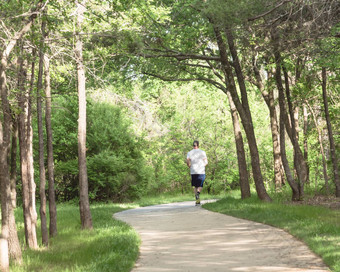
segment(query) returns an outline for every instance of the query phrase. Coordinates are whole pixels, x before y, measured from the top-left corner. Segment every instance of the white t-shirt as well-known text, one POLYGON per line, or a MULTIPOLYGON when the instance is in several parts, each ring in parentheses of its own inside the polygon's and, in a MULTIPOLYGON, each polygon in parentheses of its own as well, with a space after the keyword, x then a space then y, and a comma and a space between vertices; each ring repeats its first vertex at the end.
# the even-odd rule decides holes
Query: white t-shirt
POLYGON ((205 151, 198 149, 193 149, 187 153, 187 159, 190 159, 191 163, 190 172, 190 174, 205 174, 205 166, 207 163, 207 157, 205 151))

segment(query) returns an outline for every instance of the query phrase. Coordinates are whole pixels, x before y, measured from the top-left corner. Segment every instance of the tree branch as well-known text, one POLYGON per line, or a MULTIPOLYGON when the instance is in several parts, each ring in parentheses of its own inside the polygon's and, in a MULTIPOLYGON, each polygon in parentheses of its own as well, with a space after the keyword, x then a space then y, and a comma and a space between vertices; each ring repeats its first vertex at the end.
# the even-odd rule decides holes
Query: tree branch
POLYGON ((253 21, 265 16, 271 13, 283 5, 289 2, 291 2, 291 0, 283 0, 283 1, 270 10, 264 13, 254 17, 250 18, 248 18, 248 21, 253 21))
MULTIPOLYGON (((176 59, 179 61, 181 61, 189 59, 204 60, 204 61, 208 60, 215 61, 220 61, 220 57, 214 56, 210 56, 194 54, 188 53, 189 54, 179 53, 170 53, 166 52, 162 54, 149 55, 147 54, 140 54, 140 56, 147 58, 154 58, 167 57, 171 57, 176 59)), ((161 50, 152 49, 148 49, 146 50, 155 51, 159 51, 161 50)))
POLYGON ((161 79, 161 80, 171 82, 176 82, 174 81, 180 82, 199 81, 204 81, 209 83, 222 90, 222 91, 226 91, 225 87, 221 84, 215 81, 210 78, 203 77, 189 78, 174 78, 166 77, 152 73, 146 72, 142 72, 143 74, 161 79))

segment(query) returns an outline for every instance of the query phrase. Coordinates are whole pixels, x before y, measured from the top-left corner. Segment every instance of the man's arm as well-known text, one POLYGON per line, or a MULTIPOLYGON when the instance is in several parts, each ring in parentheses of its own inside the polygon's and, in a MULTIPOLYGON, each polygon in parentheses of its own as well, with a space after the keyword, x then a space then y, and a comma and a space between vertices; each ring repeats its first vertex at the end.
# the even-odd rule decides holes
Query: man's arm
POLYGON ((204 165, 205 167, 208 163, 207 157, 206 157, 202 160, 204 161, 204 165))
POLYGON ((187 158, 187 166, 190 167, 191 167, 191 162, 190 158, 187 158))

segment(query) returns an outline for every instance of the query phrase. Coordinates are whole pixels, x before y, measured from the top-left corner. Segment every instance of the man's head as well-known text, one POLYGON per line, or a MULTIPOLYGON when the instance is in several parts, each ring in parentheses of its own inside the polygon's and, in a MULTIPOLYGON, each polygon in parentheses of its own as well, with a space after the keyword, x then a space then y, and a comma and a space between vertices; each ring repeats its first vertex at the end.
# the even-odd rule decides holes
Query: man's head
POLYGON ((194 150, 195 149, 199 148, 199 141, 195 140, 193 143, 194 150))

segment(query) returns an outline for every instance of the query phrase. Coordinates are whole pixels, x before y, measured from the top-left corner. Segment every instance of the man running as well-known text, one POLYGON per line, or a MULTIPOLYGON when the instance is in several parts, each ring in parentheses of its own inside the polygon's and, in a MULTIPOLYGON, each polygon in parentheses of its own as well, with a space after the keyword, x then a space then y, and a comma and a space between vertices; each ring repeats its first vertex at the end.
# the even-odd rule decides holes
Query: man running
POLYGON ((205 167, 208 163, 207 157, 205 151, 199 149, 199 142, 195 140, 193 143, 193 149, 187 153, 187 164, 190 169, 191 179, 191 183, 194 188, 194 190, 196 201, 196 205, 200 205, 200 194, 203 187, 204 182, 205 178, 205 167))

